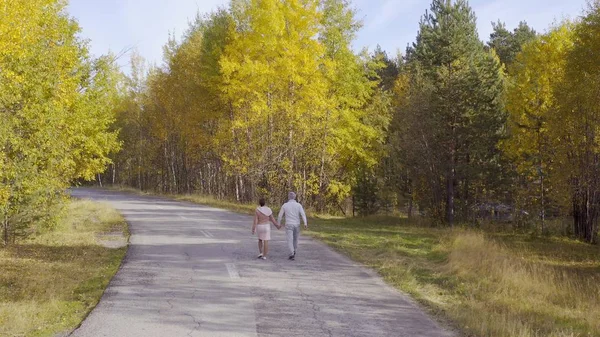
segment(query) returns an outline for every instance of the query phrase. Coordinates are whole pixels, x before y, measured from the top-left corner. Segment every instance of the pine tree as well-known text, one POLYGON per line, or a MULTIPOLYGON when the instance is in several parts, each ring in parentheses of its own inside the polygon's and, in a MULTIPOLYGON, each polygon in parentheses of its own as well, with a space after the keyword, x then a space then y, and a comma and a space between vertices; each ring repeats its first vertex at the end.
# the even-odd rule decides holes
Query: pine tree
POLYGON ((537 35, 534 29, 528 26, 526 22, 522 21, 519 23, 518 27, 511 32, 508 30, 503 22, 498 21, 497 23, 492 23, 493 31, 490 35, 490 39, 488 43, 489 48, 494 49, 501 62, 507 66, 513 63, 517 55, 527 43, 535 39, 537 35))
POLYGON ((402 151, 408 153, 406 167, 419 167, 423 165, 422 169, 413 169, 417 183, 420 187, 433 216, 444 219, 449 224, 454 224, 457 199, 463 212, 463 218, 467 217, 474 200, 488 200, 494 197, 485 187, 494 176, 492 172, 498 153, 496 146, 501 136, 505 118, 502 107, 503 80, 500 63, 494 55, 486 51, 477 34, 475 16, 467 2, 459 0, 455 2, 434 0, 428 13, 422 19, 416 43, 408 51, 407 55, 405 100, 398 117, 401 121, 408 120, 410 124, 400 132, 400 137, 414 139, 408 144, 420 146, 402 151), (427 160, 418 160, 425 155, 427 160))

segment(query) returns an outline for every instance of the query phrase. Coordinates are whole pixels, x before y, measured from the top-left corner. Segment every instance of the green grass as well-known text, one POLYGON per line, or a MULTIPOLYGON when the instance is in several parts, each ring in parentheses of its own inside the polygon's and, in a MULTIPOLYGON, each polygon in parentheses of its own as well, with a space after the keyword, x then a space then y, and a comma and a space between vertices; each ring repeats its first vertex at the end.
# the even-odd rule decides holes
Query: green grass
POLYGON ((0 330, 0 336, 52 336, 60 332, 69 331, 79 325, 89 312, 96 305, 113 275, 117 272, 127 248, 109 249, 98 244, 98 235, 118 232, 128 235, 125 221, 115 210, 103 204, 93 203, 89 201, 72 201, 56 228, 15 245, 0 249, 0 330))
MULTIPOLYGON (((318 239, 355 260, 373 268, 391 285, 410 294, 434 314, 448 321, 468 336, 497 337, 553 337, 600 336, 600 248, 562 237, 536 237, 524 234, 490 233, 466 229, 433 228, 426 226, 425 220, 413 221, 400 217, 378 216, 365 218, 314 217, 309 219, 310 229, 303 233, 318 239)), ((204 196, 170 196, 175 199, 191 201, 250 214, 255 206, 217 200, 204 196)))

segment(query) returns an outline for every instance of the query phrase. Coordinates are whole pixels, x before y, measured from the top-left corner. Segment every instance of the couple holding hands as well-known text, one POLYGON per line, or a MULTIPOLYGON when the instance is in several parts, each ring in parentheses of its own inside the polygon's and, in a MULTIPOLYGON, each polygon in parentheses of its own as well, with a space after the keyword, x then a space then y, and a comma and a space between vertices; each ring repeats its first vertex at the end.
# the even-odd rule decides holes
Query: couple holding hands
POLYGON ((305 212, 302 205, 296 201, 296 194, 293 192, 288 192, 288 202, 283 204, 279 213, 277 221, 274 219, 272 210, 265 205, 265 198, 260 198, 259 203, 260 207, 256 208, 252 230, 252 234, 258 233, 258 243, 259 253, 258 258, 265 260, 268 252, 268 242, 270 239, 270 224, 272 223, 278 229, 282 229, 281 221, 285 216, 285 225, 287 242, 290 253, 289 260, 295 260, 295 257, 300 229, 300 220, 302 219, 305 229, 308 228, 305 212))

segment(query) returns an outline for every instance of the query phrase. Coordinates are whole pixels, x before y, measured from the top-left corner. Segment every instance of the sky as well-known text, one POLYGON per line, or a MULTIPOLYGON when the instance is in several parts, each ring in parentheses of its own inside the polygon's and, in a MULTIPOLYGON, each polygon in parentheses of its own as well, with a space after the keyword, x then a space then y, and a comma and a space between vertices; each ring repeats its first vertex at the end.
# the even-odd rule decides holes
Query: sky
MULTIPOLYGON (((150 63, 160 65, 162 61, 162 46, 167 42, 170 32, 179 38, 197 13, 207 13, 221 6, 227 7, 229 0, 70 0, 67 10, 79 23, 82 29, 81 35, 90 41, 91 53, 98 56, 111 51, 117 54, 135 49, 150 63)), ((408 44, 414 42, 418 29, 418 24, 421 17, 429 7, 431 0, 353 0, 352 3, 357 11, 357 16, 364 24, 353 45, 354 49, 358 51, 365 47, 373 50, 378 44, 392 56, 396 56, 398 51, 403 52, 408 44)), ((470 5, 476 13, 479 37, 486 42, 492 30, 491 22, 503 21, 511 31, 521 21, 525 21, 538 32, 544 32, 554 23, 566 18, 577 18, 586 6, 586 0, 471 0, 470 5)), ((124 70, 128 71, 128 52, 118 61, 124 70)))

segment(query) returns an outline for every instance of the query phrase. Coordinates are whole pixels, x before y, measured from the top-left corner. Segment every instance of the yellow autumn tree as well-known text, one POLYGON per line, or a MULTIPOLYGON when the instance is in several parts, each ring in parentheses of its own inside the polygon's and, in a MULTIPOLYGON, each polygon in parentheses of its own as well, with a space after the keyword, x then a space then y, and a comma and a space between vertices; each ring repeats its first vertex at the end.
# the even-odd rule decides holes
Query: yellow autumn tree
POLYGON ((599 91, 600 85, 600 61, 597 56, 600 52, 600 2, 594 0, 589 6, 585 14, 574 27, 572 37, 573 45, 566 55, 564 80, 557 86, 555 93, 560 112, 550 122, 556 134, 555 150, 557 154, 555 164, 557 181, 561 189, 565 208, 569 210, 573 218, 572 232, 577 238, 589 243, 598 243, 598 223, 600 219, 600 107, 599 91))
POLYGON ((253 195, 256 188, 261 187, 266 191, 278 186, 280 197, 285 189, 298 189, 303 196, 308 187, 302 185, 315 164, 312 160, 319 141, 313 127, 323 121, 326 84, 320 68, 319 56, 324 54, 323 48, 316 38, 319 26, 318 1, 279 1, 273 0, 253 1, 233 1, 231 7, 235 24, 232 28, 232 39, 219 63, 225 80, 222 89, 223 96, 230 105, 228 120, 221 127, 221 137, 227 139, 226 146, 220 148, 223 158, 238 178, 236 189, 240 194, 253 195))
MULTIPOLYGON (((128 122, 125 113, 119 123, 132 126, 123 133, 129 139, 143 138, 147 140, 146 165, 139 177, 134 177, 131 160, 120 157, 121 179, 117 173, 117 181, 133 182, 139 187, 174 192, 199 192, 242 201, 254 200, 259 194, 280 201, 289 190, 296 190, 304 203, 337 209, 339 202, 348 198, 353 182, 355 168, 361 165, 374 166, 380 156, 388 121, 389 97, 378 91, 377 64, 365 53, 356 55, 351 47, 358 25, 346 0, 313 1, 233 0, 228 9, 220 9, 206 16, 198 16, 178 42, 173 36, 165 47, 164 66, 152 69, 145 83, 143 103, 138 105, 132 95, 127 104, 146 117, 142 128, 128 122)), ((133 143, 126 146, 125 153, 136 153, 133 143)))
POLYGON ((546 230, 544 222, 549 202, 549 196, 552 192, 554 163, 556 159, 557 132, 549 123, 560 113, 556 93, 557 86, 563 81, 566 63, 566 55, 573 46, 572 35, 572 24, 564 23, 525 45, 509 68, 509 82, 506 107, 509 113, 509 123, 510 137, 502 143, 503 150, 513 161, 521 178, 516 196, 518 207, 531 210, 533 214, 540 216, 542 233, 546 230))
POLYGON ((0 4, 0 98, 0 214, 5 245, 16 237, 31 232, 31 225, 51 223, 52 215, 50 208, 55 205, 71 181, 78 178, 91 179, 109 163, 108 153, 118 147, 116 134, 107 130, 113 120, 111 108, 117 96, 117 83, 120 75, 113 69, 111 57, 96 59, 89 58, 86 43, 76 36, 80 28, 65 12, 66 1, 50 0, 2 0, 0 4))

